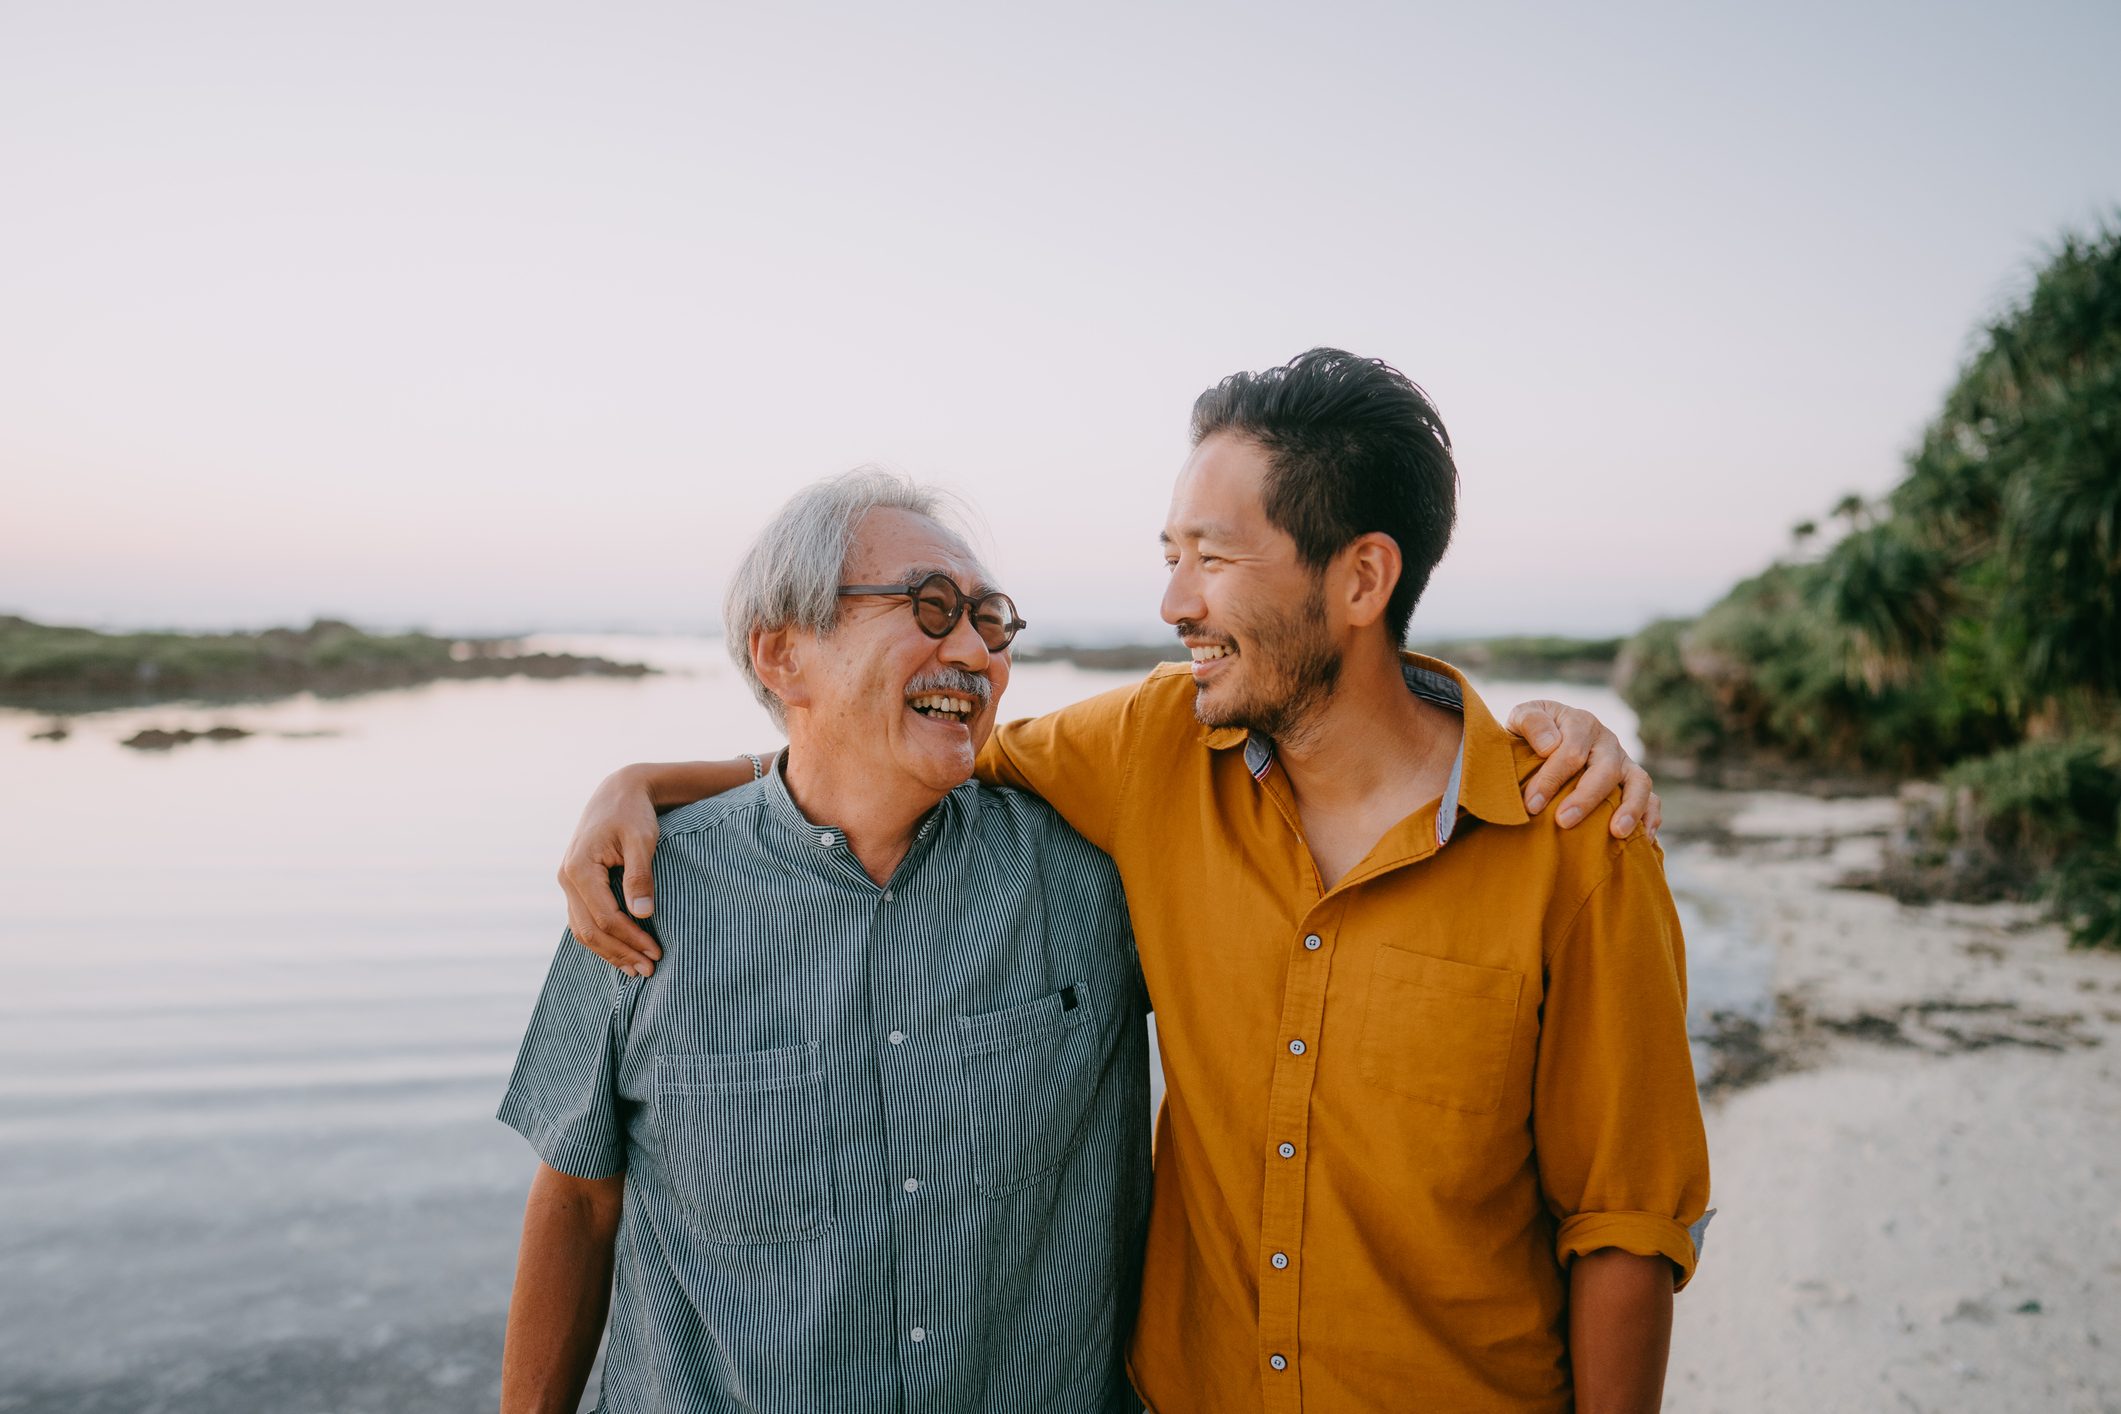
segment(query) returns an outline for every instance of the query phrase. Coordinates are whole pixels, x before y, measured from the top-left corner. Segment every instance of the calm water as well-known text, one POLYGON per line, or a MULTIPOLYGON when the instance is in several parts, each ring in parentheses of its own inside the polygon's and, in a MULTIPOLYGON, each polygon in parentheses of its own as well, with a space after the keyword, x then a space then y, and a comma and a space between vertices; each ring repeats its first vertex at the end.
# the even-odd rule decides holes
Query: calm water
MULTIPOLYGON (((363 698, 218 709, 155 708, 75 719, 68 741, 30 741, 46 718, 0 710, 0 1411, 96 1414, 490 1410, 495 1404, 502 1323, 531 1151, 490 1116, 564 918, 551 874, 583 797, 605 770, 625 760, 725 755, 775 739, 714 642, 556 639, 553 645, 652 660, 676 671, 650 680, 453 683, 363 698), (205 727, 224 721, 260 735, 143 754, 116 744, 144 725, 205 727)), ((1757 993, 1757 956, 1682 901, 1689 913, 1699 1007, 1757 993)), ((1016 713, 1044 711, 1126 679, 1053 665, 1019 668, 1007 704, 1016 713)), ((1631 732, 1634 719, 1614 695, 1595 689, 1499 683, 1484 688, 1498 709, 1525 696, 1564 695, 1631 732)))

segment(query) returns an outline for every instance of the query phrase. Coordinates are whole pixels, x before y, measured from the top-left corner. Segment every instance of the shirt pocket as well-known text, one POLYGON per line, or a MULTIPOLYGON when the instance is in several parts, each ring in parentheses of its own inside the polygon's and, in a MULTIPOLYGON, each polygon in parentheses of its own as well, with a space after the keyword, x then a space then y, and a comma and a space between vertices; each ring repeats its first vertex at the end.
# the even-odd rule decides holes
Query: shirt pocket
POLYGON ((1374 968, 1360 1051, 1363 1074, 1368 1081, 1392 1092, 1447 1109, 1476 1114, 1493 1113, 1500 1106, 1514 1040, 1523 975, 1515 971, 1476 966, 1380 944, 1374 968))
POLYGON ((805 1044, 754 1053, 658 1057, 655 1074, 655 1121, 663 1147, 665 1179, 679 1195, 698 1234, 718 1243, 745 1245, 800 1242, 816 1238, 831 1227, 835 1216, 829 1110, 825 1102, 822 1061, 814 1044, 805 1044))
POLYGON ((1080 983, 1000 1011, 958 1017, 960 1052, 975 1129, 974 1176, 980 1191, 990 1197, 1007 1196, 1061 1169, 1083 1140, 1099 1076, 1098 1039, 1104 1028, 1092 1022, 1095 998, 1089 986, 1080 983))

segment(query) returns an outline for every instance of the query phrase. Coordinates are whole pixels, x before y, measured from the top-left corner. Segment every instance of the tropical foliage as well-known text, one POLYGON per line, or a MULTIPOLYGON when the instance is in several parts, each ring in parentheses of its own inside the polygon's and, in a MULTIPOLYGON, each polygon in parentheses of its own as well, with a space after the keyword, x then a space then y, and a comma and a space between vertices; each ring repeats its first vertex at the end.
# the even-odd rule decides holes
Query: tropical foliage
POLYGON ((1793 555, 1737 587, 1697 620, 1652 625, 1622 652, 1621 677, 1652 753, 1918 774, 1948 771, 1947 785, 1968 795, 1994 839, 2045 885, 2080 940, 2121 944, 2121 229, 2062 239, 2024 297, 1990 324, 1896 486, 1877 503, 1846 496, 1830 513, 1840 532, 1809 519, 1793 529, 1793 555))

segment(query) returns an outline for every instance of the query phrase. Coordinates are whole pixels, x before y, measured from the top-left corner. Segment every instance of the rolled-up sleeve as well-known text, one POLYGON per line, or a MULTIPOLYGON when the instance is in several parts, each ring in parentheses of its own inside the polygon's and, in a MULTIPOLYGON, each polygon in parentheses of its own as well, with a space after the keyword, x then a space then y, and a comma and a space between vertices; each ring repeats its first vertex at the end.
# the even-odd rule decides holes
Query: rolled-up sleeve
POLYGON ((617 1080, 633 1000, 640 981, 609 966, 567 934, 563 936, 526 1032, 497 1117, 525 1136, 541 1159, 559 1171, 582 1178, 603 1178, 624 1171, 626 1137, 617 1080))
POLYGON ((1549 959, 1535 1082, 1533 1121, 1542 1189, 1558 1224, 1555 1256, 1565 1266, 1579 1255, 1609 1247, 1672 1261, 1681 1287, 1692 1277, 1699 1254, 1694 1236, 1709 1201, 1708 1153, 1687 1037, 1685 959, 1680 927, 1655 844, 1638 837, 1614 844, 1613 870, 1586 896, 1549 959))

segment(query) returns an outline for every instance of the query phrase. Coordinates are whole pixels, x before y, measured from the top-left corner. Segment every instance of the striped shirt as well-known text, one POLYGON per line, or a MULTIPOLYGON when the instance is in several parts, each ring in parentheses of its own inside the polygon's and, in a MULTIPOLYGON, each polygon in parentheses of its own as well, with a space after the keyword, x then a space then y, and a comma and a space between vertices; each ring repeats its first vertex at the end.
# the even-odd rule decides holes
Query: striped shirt
POLYGON ((938 804, 887 888, 867 877, 838 828, 804 819, 776 770, 762 781, 666 815, 654 866, 663 961, 649 980, 616 972, 568 937, 561 942, 499 1113, 556 1169, 585 1178, 626 1174, 601 1411, 1135 1411, 1122 1356, 1134 1320, 1149 1187, 1145 1000, 1116 869, 1033 796, 966 783, 938 804))

